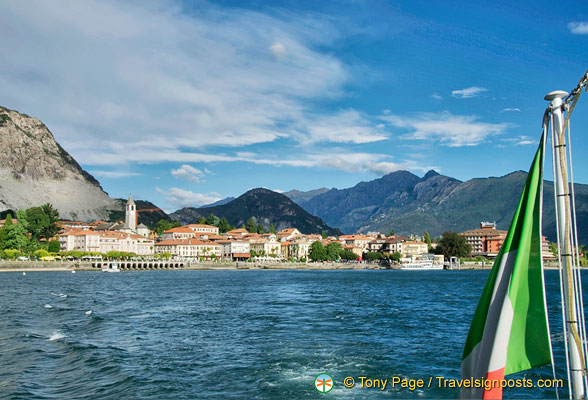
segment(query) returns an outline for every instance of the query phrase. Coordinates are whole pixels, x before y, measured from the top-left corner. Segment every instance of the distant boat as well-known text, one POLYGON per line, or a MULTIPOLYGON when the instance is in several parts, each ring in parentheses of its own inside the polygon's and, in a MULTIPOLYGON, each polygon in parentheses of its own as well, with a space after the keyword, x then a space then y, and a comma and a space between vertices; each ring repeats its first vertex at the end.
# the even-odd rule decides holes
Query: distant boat
POLYGON ((107 264, 102 266, 102 272, 120 272, 120 270, 117 263, 110 263, 112 264, 107 264))
POLYGON ((26 275, 26 271, 25 273, 23 270, 22 275, 26 275))
POLYGON ((435 264, 431 261, 422 261, 420 262, 414 262, 402 263, 399 265, 399 269, 404 270, 442 270, 444 265, 440 264, 435 264))

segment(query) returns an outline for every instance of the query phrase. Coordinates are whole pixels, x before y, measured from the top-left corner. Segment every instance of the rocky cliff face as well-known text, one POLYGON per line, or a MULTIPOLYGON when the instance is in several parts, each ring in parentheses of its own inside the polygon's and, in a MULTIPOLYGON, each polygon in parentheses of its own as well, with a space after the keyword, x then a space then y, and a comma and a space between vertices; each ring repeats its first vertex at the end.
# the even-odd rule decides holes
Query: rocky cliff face
POLYGON ((119 209, 120 205, 103 191, 98 181, 85 171, 80 166, 56 141, 50 131, 40 120, 0 106, 0 142, 2 146, 0 153, 0 211, 8 209, 24 209, 50 202, 59 212, 61 218, 87 220, 108 218, 110 211, 119 209))

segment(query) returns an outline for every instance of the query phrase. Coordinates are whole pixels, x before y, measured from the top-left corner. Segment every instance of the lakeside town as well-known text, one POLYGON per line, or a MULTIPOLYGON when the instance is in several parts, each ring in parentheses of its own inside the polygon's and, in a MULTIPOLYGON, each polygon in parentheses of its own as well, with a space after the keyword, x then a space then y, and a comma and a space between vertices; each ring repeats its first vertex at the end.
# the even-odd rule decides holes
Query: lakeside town
MULTIPOLYGON (((131 196, 125 206, 125 221, 112 222, 100 221, 87 222, 75 221, 58 221, 56 234, 48 240, 49 246, 36 250, 32 258, 44 261, 82 259, 87 261, 107 259, 142 259, 179 260, 189 263, 212 262, 282 262, 302 263, 326 261, 371 262, 381 262, 387 265, 416 262, 432 262, 438 265, 468 260, 487 261, 496 257, 506 237, 507 231, 496 229, 496 223, 482 222, 478 228, 459 233, 447 232, 434 242, 426 232, 421 236, 404 236, 374 232, 333 236, 322 234, 304 234, 294 227, 277 231, 271 226, 268 233, 260 226, 234 228, 214 216, 209 217, 217 224, 201 223, 177 226, 157 232, 138 222, 138 215, 136 205, 131 196)), ((20 249, 3 248, 2 258, 25 261, 31 259, 20 249)), ((546 261, 555 261, 553 245, 543 236, 543 256, 546 261)), ((0 220, 0 232, 4 225, 6 220, 0 220)), ((19 224, 16 218, 11 224, 19 224)))

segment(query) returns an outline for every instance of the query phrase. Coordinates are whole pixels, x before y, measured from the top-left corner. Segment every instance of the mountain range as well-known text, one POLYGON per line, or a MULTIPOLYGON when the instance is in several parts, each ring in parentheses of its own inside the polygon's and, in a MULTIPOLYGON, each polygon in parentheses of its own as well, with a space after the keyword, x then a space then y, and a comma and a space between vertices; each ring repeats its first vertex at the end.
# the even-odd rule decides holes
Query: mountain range
MULTIPOLYGON (((307 211, 322 218, 329 225, 340 229, 345 233, 376 231, 387 233, 393 230, 398 234, 422 234, 425 229, 432 235, 437 236, 448 230, 459 232, 479 227, 481 221, 496 222, 499 229, 508 229, 525 183, 527 172, 517 171, 501 177, 479 178, 469 180, 465 182, 430 171, 421 178, 407 171, 396 171, 373 181, 360 183, 351 188, 330 190, 299 203, 307 211)), ((580 243, 588 243, 588 185, 575 184, 577 220, 579 228, 578 233, 580 243)), ((544 181, 543 233, 552 241, 556 239, 553 182, 544 181)))

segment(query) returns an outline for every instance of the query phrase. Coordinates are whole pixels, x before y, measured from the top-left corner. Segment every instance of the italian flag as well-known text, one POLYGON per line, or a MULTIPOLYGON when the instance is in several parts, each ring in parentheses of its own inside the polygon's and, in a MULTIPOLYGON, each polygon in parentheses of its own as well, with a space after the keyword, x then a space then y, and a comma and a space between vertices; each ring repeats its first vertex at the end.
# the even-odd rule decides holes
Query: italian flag
MULTIPOLYGON (((551 363, 551 351, 544 291, 543 270, 541 251, 541 228, 543 169, 545 135, 543 135, 528 175, 525 186, 506 238, 502 246, 491 271, 478 304, 467 338, 463 355, 461 371, 462 379, 501 380, 507 375, 539 366, 551 363)), ((502 399, 502 391, 501 387, 486 390, 483 385, 479 388, 462 389, 461 398, 502 399)))

